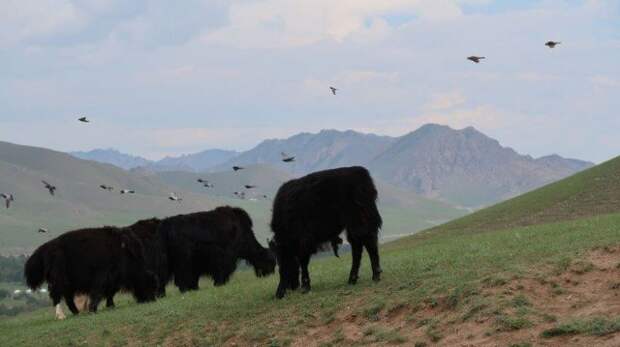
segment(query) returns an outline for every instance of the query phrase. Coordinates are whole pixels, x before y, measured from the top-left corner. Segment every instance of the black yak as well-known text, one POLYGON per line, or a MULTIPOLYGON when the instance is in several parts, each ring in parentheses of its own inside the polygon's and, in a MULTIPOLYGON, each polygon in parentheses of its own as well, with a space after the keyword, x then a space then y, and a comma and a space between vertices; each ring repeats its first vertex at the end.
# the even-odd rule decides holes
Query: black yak
POLYGON ((225 284, 235 270, 239 259, 244 259, 254 268, 256 275, 260 277, 273 273, 275 268, 275 259, 272 253, 258 243, 252 229, 252 220, 243 209, 226 206, 206 212, 202 212, 166 218, 160 223, 159 232, 166 243, 170 271, 170 275, 174 277, 174 282, 181 292, 198 289, 198 283, 201 275, 207 275, 212 278, 216 286, 225 284))
POLYGON ((349 283, 354 285, 357 281, 362 252, 365 247, 370 257, 374 280, 379 282, 381 271, 378 250, 378 232, 382 225, 382 219, 376 206, 377 192, 369 172, 364 167, 348 167, 317 172, 286 182, 280 187, 274 200, 271 228, 274 234, 273 246, 276 252, 279 268, 280 280, 276 293, 276 298, 283 298, 287 289, 297 289, 300 284, 300 267, 302 287, 305 293, 310 290, 310 282, 308 266, 311 255, 322 249, 324 244, 331 243, 336 254, 340 232, 346 230, 347 239, 351 245, 353 261, 349 278, 349 283))
POLYGON ((73 314, 80 313, 73 300, 76 295, 85 294, 89 296, 89 311, 96 312, 98 305, 102 298, 107 298, 110 306, 113 295, 121 289, 131 292, 138 302, 154 301, 158 286, 157 276, 146 269, 144 249, 141 241, 134 235, 115 227, 103 227, 91 229, 83 229, 68 232, 42 245, 30 256, 25 265, 25 276, 28 287, 34 290, 41 286, 44 282, 48 282, 49 294, 56 308, 57 318, 64 318, 59 302, 63 299, 73 314))

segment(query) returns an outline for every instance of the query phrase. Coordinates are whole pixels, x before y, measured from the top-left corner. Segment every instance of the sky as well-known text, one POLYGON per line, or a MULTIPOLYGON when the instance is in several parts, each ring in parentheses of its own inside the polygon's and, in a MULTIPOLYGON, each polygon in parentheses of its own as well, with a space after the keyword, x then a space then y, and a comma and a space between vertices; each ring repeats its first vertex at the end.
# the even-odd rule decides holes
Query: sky
POLYGON ((262 0, 191 0, 180 2, 162 0, 4 0, 0 4, 0 140, 67 151, 110 147, 152 159, 215 148, 246 150, 267 138, 284 138, 300 132, 315 132, 325 128, 358 131, 396 136, 403 135, 428 122, 460 128, 472 126, 519 152, 537 157, 553 153, 598 162, 620 155, 620 1, 614 0, 262 0), (488 57, 478 65, 464 59, 470 54, 488 57), (549 39, 563 42, 553 51, 543 45, 549 39), (93 121, 86 125, 75 120, 84 115, 93 121), (338 87, 338 96, 330 95, 329 86, 338 87))

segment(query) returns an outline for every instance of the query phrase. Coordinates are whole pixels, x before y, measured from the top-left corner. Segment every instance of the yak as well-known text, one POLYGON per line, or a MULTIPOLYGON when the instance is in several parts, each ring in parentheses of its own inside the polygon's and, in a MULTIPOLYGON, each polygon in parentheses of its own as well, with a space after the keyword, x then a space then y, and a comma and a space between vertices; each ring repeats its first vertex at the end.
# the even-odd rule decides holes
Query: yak
POLYGON ((56 316, 60 319, 65 318, 59 303, 63 299, 73 314, 78 314, 79 311, 74 302, 74 296, 82 294, 89 295, 88 309, 95 313, 102 298, 108 298, 108 305, 113 304, 111 300, 115 293, 122 289, 131 292, 138 303, 155 300, 158 286, 157 276, 146 268, 144 247, 139 238, 116 227, 96 228, 75 230, 63 234, 43 244, 30 256, 25 265, 25 276, 28 287, 34 290, 40 287, 44 282, 48 283, 49 294, 56 309, 56 316))
POLYGON ((378 232, 382 225, 382 219, 377 209, 376 202, 378 194, 370 174, 365 168, 357 166, 340 168, 316 172, 300 178, 291 180, 283 184, 279 189, 274 200, 271 227, 274 237, 271 244, 275 251, 278 263, 280 279, 276 294, 276 298, 282 298, 288 289, 297 289, 300 284, 300 268, 302 289, 305 293, 311 289, 308 267, 311 256, 330 242, 336 253, 340 233, 345 229, 347 239, 351 246, 353 260, 348 282, 353 285, 357 282, 362 253, 364 246, 370 257, 374 281, 380 281, 381 271, 378 249, 378 232))
POLYGON ((239 259, 246 260, 254 269, 256 276, 261 277, 273 273, 276 264, 274 255, 267 249, 262 247, 256 239, 252 229, 253 225, 251 218, 244 209, 228 206, 223 206, 210 211, 170 217, 161 221, 158 232, 166 245, 170 275, 181 292, 198 289, 199 278, 203 275, 209 275, 216 286, 225 284, 236 269, 239 259))

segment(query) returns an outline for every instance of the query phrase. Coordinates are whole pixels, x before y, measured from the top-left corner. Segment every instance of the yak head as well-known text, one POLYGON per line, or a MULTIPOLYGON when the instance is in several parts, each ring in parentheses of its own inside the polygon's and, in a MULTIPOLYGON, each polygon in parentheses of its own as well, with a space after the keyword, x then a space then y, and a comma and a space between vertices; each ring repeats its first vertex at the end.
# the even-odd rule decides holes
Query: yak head
POLYGON ((144 247, 141 241, 134 235, 127 233, 123 233, 121 237, 121 248, 125 250, 123 266, 124 280, 124 287, 131 292, 138 302, 155 301, 158 286, 158 278, 154 273, 148 270, 145 261, 144 247))
POLYGON ((276 262, 275 257, 269 249, 262 247, 255 237, 252 227, 252 221, 248 214, 243 209, 234 208, 241 225, 241 242, 242 244, 240 256, 250 264, 254 269, 257 277, 262 277, 274 273, 276 262))

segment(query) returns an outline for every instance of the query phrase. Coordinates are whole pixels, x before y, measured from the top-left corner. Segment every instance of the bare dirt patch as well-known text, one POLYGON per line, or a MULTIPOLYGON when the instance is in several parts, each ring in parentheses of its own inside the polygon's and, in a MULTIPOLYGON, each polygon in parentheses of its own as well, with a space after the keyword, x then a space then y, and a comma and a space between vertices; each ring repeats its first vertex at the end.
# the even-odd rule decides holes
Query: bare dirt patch
POLYGON ((527 274, 514 279, 502 281, 489 286, 481 283, 479 292, 469 298, 463 298, 457 307, 449 307, 450 298, 441 298, 434 302, 415 307, 406 304, 383 308, 371 319, 359 312, 359 308, 353 305, 338 313, 326 324, 317 323, 292 339, 292 346, 386 345, 423 346, 529 346, 620 346, 620 334, 616 333, 603 336, 594 336, 581 334, 549 338, 542 337, 540 333, 566 321, 596 317, 618 317, 620 313, 620 246, 594 249, 583 257, 571 259, 561 271, 548 269, 538 273, 535 268, 527 274))

